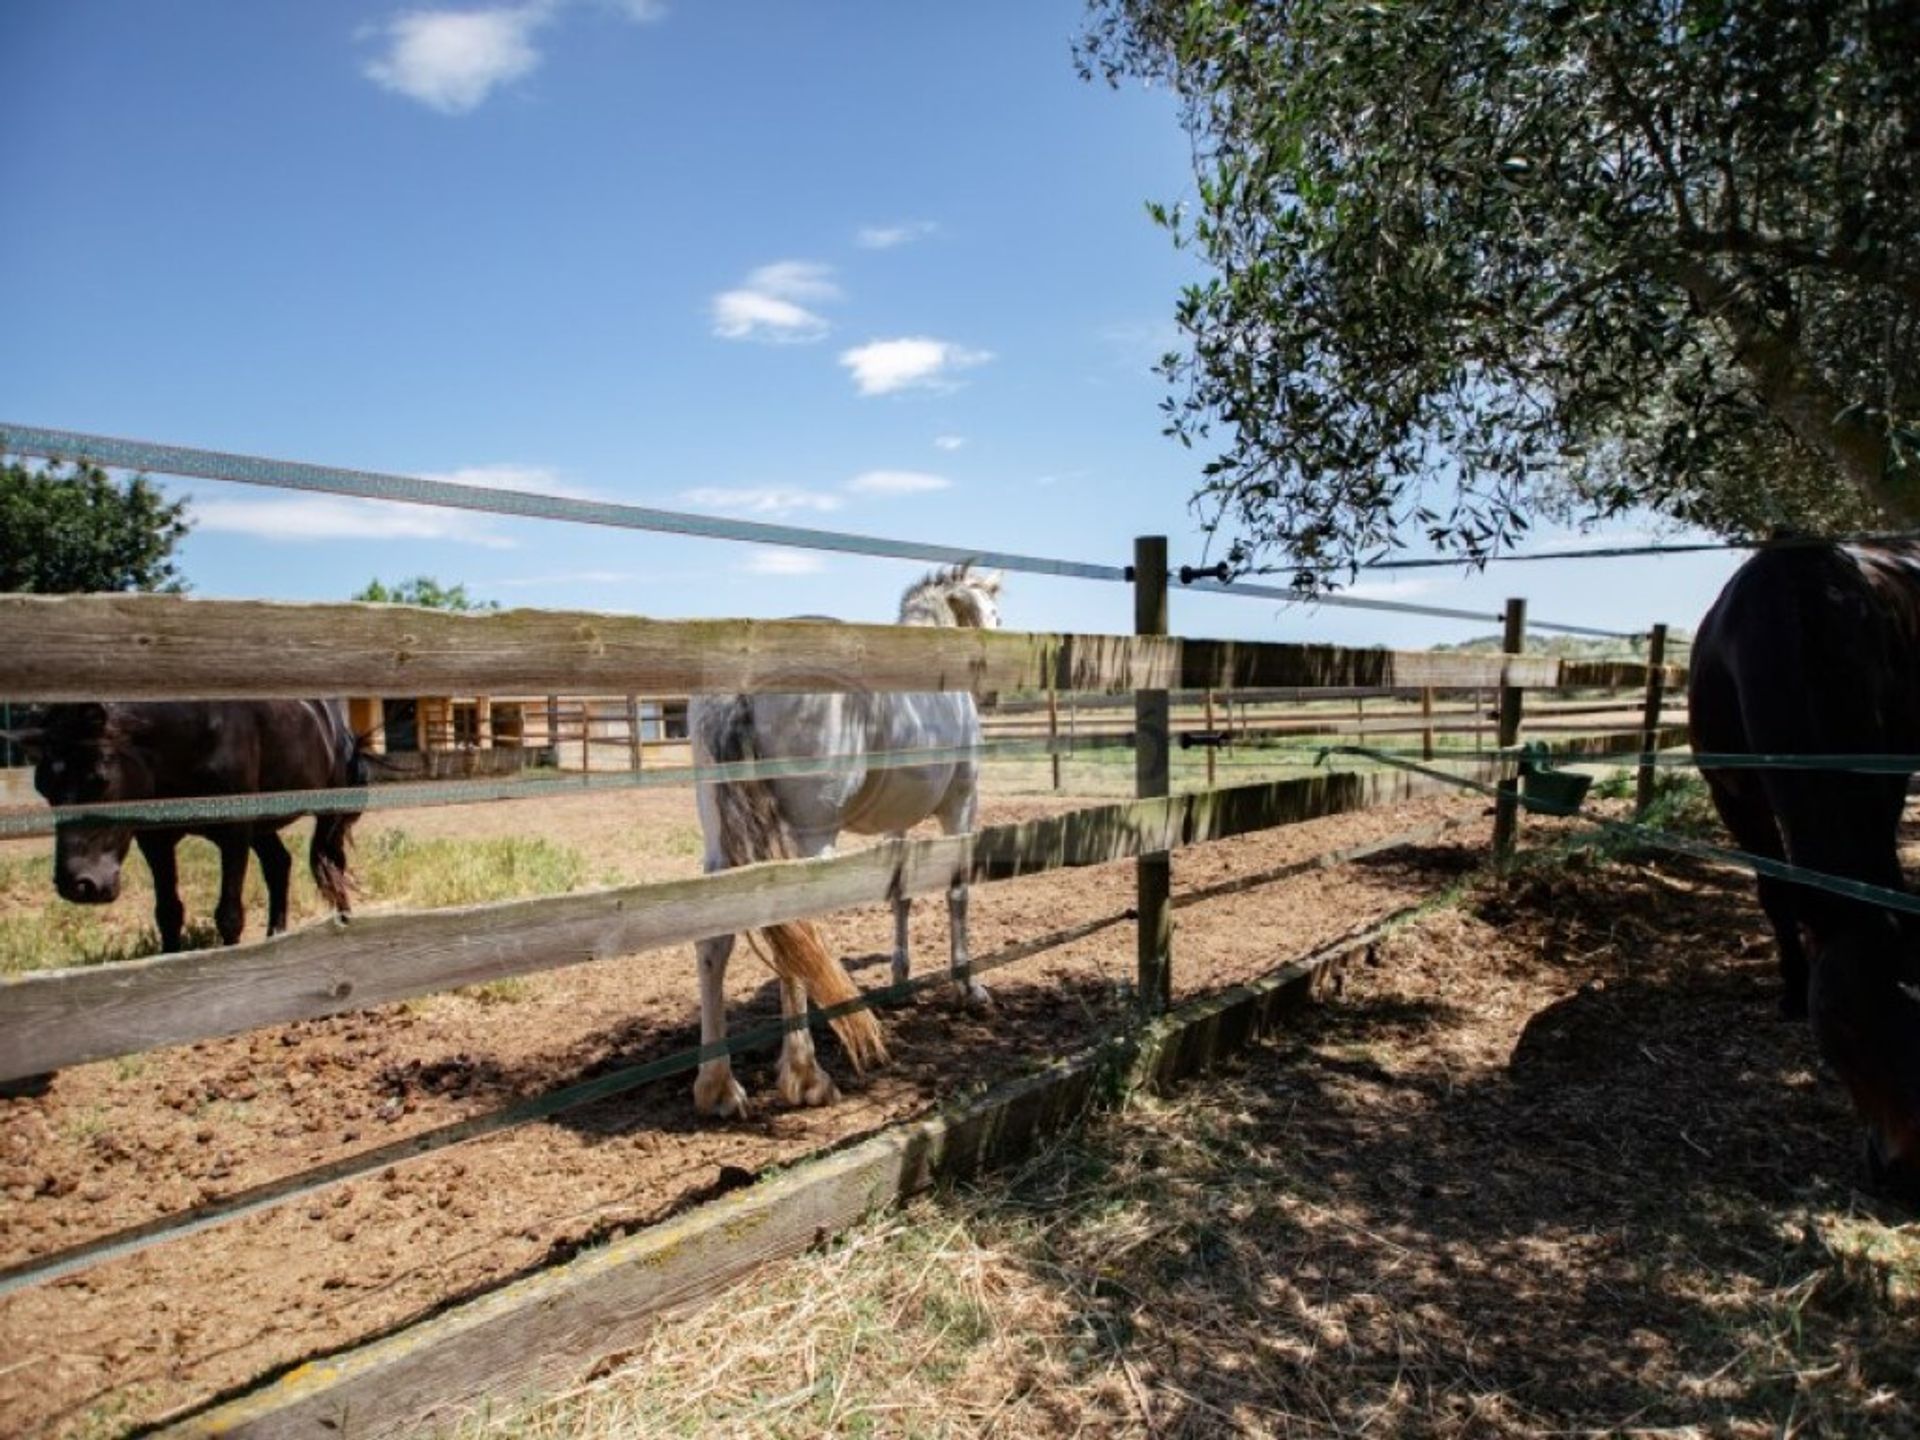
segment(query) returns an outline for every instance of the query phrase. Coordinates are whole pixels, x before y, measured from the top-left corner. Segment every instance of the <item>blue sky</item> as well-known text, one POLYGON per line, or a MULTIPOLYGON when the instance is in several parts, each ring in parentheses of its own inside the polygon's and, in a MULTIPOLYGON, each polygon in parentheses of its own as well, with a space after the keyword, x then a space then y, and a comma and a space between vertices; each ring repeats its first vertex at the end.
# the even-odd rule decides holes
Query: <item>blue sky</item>
MULTIPOLYGON (((1186 502, 1202 459, 1161 436, 1153 358, 1177 339, 1169 316, 1191 265, 1144 216, 1144 202, 1191 195, 1189 155, 1168 96, 1080 82, 1069 58, 1081 0, 980 0, 961 6, 878 0, 541 0, 489 7, 217 0, 8 0, 0 9, 1 290, 13 342, 0 351, 0 420, 1105 563, 1126 563, 1134 534, 1169 533, 1175 563, 1200 557, 1186 502)), ((573 606, 671 616, 816 613, 888 619, 913 566, 166 480, 198 517, 183 566, 198 595, 340 599, 370 580, 429 573, 510 605, 573 606)), ((1526 593, 1537 617, 1622 628, 1697 621, 1736 557, 1572 563, 1365 580, 1359 593, 1496 611, 1506 593, 1526 593)), ((1186 595, 1175 599, 1174 628, 1190 633, 1415 646, 1466 637, 1476 626, 1186 595)), ((1132 608, 1123 587, 1022 577, 1009 581, 1007 623, 1025 628, 1127 630, 1132 608)))

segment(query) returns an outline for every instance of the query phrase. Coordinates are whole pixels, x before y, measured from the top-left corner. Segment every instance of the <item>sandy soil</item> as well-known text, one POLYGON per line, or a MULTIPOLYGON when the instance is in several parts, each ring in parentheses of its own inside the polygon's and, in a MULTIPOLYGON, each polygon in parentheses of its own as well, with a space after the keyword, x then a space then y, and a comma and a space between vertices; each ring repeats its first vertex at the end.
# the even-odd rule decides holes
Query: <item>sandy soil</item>
MULTIPOLYGON (((697 1122, 684 1077, 486 1140, 459 1146, 0 1301, 0 1433, 102 1436, 153 1422, 279 1369, 373 1336, 734 1185, 761 1169, 878 1128, 1073 1048, 1122 1012, 1133 967, 1131 862, 977 889, 972 908, 973 953, 982 960, 1057 929, 1111 922, 998 970, 991 1014, 967 1013, 937 993, 885 1018, 896 1063, 855 1083, 832 1041, 823 1050, 846 1095, 831 1109, 791 1112, 773 1102, 770 1057, 748 1058, 739 1073, 760 1105, 743 1123, 697 1122)), ((0 1102, 0 1264, 16 1263, 622 1066, 667 1054, 697 1040, 692 952, 684 947, 457 994, 74 1069, 38 1098, 0 1102)), ((1447 843, 1200 900, 1179 911, 1174 976, 1180 998, 1238 982, 1429 893, 1485 854, 1477 803, 1436 799, 1303 825, 1184 852, 1175 865, 1176 892, 1187 894, 1452 815, 1476 817, 1447 843)), ((587 851, 602 874, 660 879, 697 870, 690 794, 656 792, 566 799, 541 808, 538 832, 587 851)), ((884 980, 891 919, 877 908, 828 918, 824 933, 868 986, 884 980)), ((526 809, 499 804, 380 818, 416 833, 476 836, 525 830, 526 809)), ((765 971, 741 950, 729 976, 735 1028, 774 1017, 778 1007, 765 971)), ((920 903, 912 924, 916 975, 945 966, 946 907, 920 903)), ((1077 803, 1049 798, 989 800, 983 824, 1023 819, 1077 803)))
POLYGON ((1659 854, 1597 862, 1591 855, 1474 879, 1343 971, 1341 991, 1204 1078, 1100 1116, 1010 1170, 939 1190, 748 1278, 721 1303, 656 1325, 618 1367, 521 1410, 506 1396, 435 1433, 445 1440, 653 1440, 660 1436, 1096 1436, 1122 1440, 1601 1437, 1875 1440, 1920 1436, 1920 1229, 1911 1212, 1859 1191, 1858 1125, 1843 1087, 1815 1061, 1808 1027, 1775 1019, 1779 980, 1749 886, 1715 865, 1659 854))

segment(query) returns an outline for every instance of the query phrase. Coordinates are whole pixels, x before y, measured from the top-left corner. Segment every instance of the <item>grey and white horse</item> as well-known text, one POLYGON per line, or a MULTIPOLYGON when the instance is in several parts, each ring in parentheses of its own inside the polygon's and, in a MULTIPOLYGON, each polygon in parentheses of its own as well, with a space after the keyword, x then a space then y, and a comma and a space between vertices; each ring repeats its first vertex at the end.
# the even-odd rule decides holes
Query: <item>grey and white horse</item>
MULTIPOLYGON (((898 836, 931 816, 948 836, 973 830, 977 809, 978 760, 970 757, 899 768, 870 768, 863 759, 881 752, 978 746, 982 731, 971 693, 834 693, 695 696, 688 717, 697 765, 756 759, 823 758, 848 762, 833 773, 701 785, 697 791, 708 873, 768 859, 830 855, 841 831, 898 836)), ((825 1009, 860 993, 840 961, 826 953, 813 924, 790 923, 762 929, 763 955, 780 979, 783 1016, 804 1016, 808 997, 825 1009)), ((960 566, 934 571, 904 593, 898 616, 901 625, 998 628, 1001 575, 960 566)), ((837 1089, 818 1063, 809 1030, 797 1025, 785 1034, 778 1070, 778 1094, 789 1104, 821 1105, 837 1099, 837 1089)), ((723 936, 698 943, 703 1046, 725 1040, 724 975, 735 937, 723 936)), ((697 1110, 720 1117, 745 1114, 746 1096, 724 1055, 701 1064, 693 1090, 697 1110)), ((966 886, 959 882, 948 891, 952 975, 966 1002, 984 1005, 988 992, 968 977, 966 886)), ((833 1021, 857 1071, 887 1058, 884 1040, 870 1011, 860 1010, 833 1021)), ((895 897, 892 973, 896 985, 908 978, 908 899, 895 897)))

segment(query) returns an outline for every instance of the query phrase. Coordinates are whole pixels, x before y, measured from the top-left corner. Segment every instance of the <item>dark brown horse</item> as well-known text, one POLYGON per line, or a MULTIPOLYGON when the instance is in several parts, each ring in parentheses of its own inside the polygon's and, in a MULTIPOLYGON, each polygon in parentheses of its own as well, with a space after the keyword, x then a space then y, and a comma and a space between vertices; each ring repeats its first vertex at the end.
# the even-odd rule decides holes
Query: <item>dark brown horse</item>
MULTIPOLYGON (((1797 545, 1762 551, 1737 571, 1705 618, 1696 638, 1690 680, 1690 724, 1696 752, 1784 755, 1920 755, 1920 545, 1797 545)), ((1821 1053, 1844 1081, 1868 1127, 1868 1158, 1875 1180, 1911 1200, 1920 1198, 1920 923, 1886 907, 1765 876, 1758 893, 1776 934, 1788 1015, 1809 1015, 1821 1053)), ((1909 774, 1781 768, 1710 768, 1704 771, 1718 811, 1740 847, 1811 871, 1903 890, 1896 843, 1909 774)))
MULTIPOLYGON (((365 785, 368 766, 339 701, 69 703, 44 708, 37 726, 14 734, 36 759, 35 786, 52 805, 234 795, 365 785)), ((134 828, 86 822, 57 825, 54 882, 61 897, 82 904, 109 903, 119 896, 122 862, 136 840, 154 878, 156 923, 164 951, 181 948, 185 913, 178 892, 175 846, 184 835, 199 835, 213 842, 220 852, 221 878, 215 924, 223 944, 237 943, 244 929, 243 887, 249 850, 259 859, 268 892, 268 934, 286 929, 291 858, 278 833, 294 815, 269 818, 134 828)), ((309 857, 314 883, 338 911, 347 913, 352 898, 345 844, 358 814, 318 814, 309 857)))

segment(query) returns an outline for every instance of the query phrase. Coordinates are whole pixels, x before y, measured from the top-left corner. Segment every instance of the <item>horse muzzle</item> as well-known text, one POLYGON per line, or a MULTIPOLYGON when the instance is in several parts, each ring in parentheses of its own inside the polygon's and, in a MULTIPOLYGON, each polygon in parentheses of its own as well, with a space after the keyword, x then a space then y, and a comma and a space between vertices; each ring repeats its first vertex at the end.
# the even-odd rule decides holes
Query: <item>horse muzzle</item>
POLYGON ((56 891, 62 898, 75 904, 107 904, 117 899, 120 887, 119 873, 104 877, 82 874, 57 873, 55 879, 56 891))

